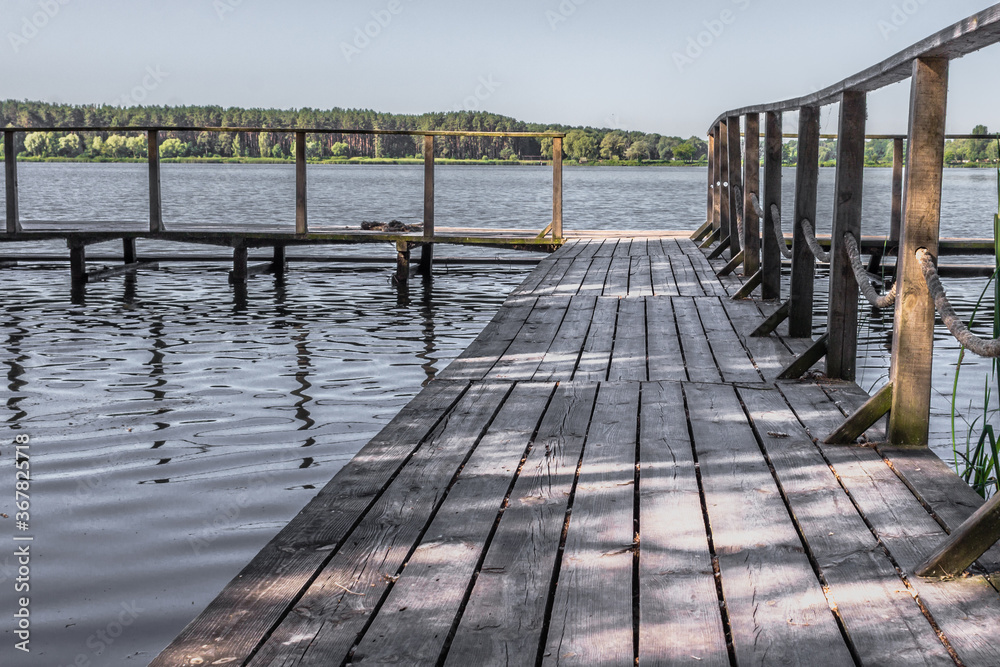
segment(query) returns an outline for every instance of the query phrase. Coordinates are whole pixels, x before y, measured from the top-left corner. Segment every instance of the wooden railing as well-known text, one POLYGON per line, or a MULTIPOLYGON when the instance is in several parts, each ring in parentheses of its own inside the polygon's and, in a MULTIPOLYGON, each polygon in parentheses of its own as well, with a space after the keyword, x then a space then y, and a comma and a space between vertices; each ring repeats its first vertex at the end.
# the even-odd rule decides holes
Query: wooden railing
POLYGON ((21 231, 18 206, 16 133, 55 132, 103 133, 114 132, 131 133, 142 132, 147 133, 150 195, 149 228, 151 232, 165 231, 162 215, 159 157, 159 133, 164 132, 185 133, 190 132, 295 134, 296 193, 296 234, 308 234, 306 137, 311 134, 423 136, 425 236, 433 237, 435 137, 551 138, 553 142, 553 213, 551 227, 552 238, 562 239, 562 143, 565 133, 555 132, 486 132, 399 130, 367 130, 328 128, 291 129, 287 128, 134 126, 124 127, 9 127, 4 129, 7 208, 6 215, 8 235, 21 231))
MULTIPOLYGON (((808 226, 801 221, 815 222, 819 167, 820 109, 825 105, 840 103, 833 220, 827 333, 788 371, 794 376, 825 356, 828 377, 855 380, 859 288, 845 238, 861 239, 861 226, 867 93, 909 78, 911 86, 905 174, 903 168, 903 137, 894 137, 893 203, 890 239, 899 243, 890 382, 840 428, 828 437, 826 442, 852 442, 888 412, 887 440, 894 445, 928 446, 935 306, 916 253, 922 248, 936 260, 938 255, 949 69, 950 61, 1000 41, 1000 5, 994 5, 835 85, 801 98, 725 111, 714 121, 709 132, 708 222, 702 232, 721 243, 713 254, 738 258, 761 288, 764 299, 777 299, 780 294, 781 261, 772 206, 781 207, 782 112, 798 111, 798 153, 793 211, 783 215, 793 226, 790 299, 779 312, 787 314, 791 337, 812 337, 815 259, 806 237, 808 226), (760 114, 765 114, 763 193, 758 180, 760 114), (740 148, 740 119, 745 123, 745 155, 740 148), (742 214, 743 238, 737 232, 736 211, 742 214), (762 222, 752 200, 759 199, 762 222), (740 189, 744 193, 740 202, 734 194, 740 189)), ((1000 538, 1000 499, 998 495, 956 532, 920 570, 921 574, 953 574, 962 570, 1000 538)), ((765 334, 776 326, 780 314, 758 332, 765 334)))

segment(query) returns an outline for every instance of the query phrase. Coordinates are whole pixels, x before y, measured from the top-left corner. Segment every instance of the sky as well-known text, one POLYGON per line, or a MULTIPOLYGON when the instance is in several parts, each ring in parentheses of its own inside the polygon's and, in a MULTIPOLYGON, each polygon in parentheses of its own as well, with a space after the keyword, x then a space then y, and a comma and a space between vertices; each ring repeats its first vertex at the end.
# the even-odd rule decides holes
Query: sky
MULTIPOLYGON (((713 120, 727 109, 797 97, 833 84, 990 5, 968 0, 841 0, 832 3, 796 0, 707 0, 696 2, 637 0, 325 0, 0 0, 0 97, 80 104, 178 104, 292 108, 364 108, 402 114, 477 108, 531 122, 595 126, 685 136, 704 136, 713 120)), ((968 132, 978 123, 1000 130, 1000 87, 992 85, 1000 48, 995 45, 951 64, 948 131, 968 132)), ((870 94, 868 133, 905 133, 909 82, 904 82, 870 94)), ((828 105, 822 112, 823 131, 836 131, 837 107, 828 105)), ((794 130, 794 115, 786 115, 785 130, 794 130)))

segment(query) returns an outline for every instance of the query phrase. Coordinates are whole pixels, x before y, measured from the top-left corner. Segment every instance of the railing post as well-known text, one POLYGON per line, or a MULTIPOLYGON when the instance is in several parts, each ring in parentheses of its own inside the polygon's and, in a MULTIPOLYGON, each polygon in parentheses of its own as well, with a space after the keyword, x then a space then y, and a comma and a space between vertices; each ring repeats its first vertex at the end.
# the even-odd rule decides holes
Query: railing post
POLYGON ((894 245, 898 244, 902 219, 903 185, 903 138, 895 138, 893 144, 892 202, 891 207, 890 244, 894 245))
POLYGON ((727 117, 728 151, 728 176, 730 185, 728 189, 730 204, 730 259, 735 258, 741 250, 742 244, 739 233, 738 222, 738 215, 742 212, 743 202, 735 200, 737 189, 733 186, 740 185, 742 178, 742 151, 740 137, 740 118, 737 116, 727 117))
POLYGON ((744 275, 753 276, 760 268, 760 221, 752 202, 752 196, 757 194, 759 199, 760 179, 759 174, 760 152, 760 121, 759 114, 753 113, 745 116, 745 129, 744 188, 744 201, 737 204, 743 207, 744 237, 741 241, 744 249, 744 275))
POLYGON ((820 118, 820 109, 814 105, 800 108, 799 119, 798 150, 794 214, 790 218, 793 225, 793 248, 789 324, 789 332, 791 337, 811 338, 812 329, 815 259, 806 243, 799 220, 808 219, 816 229, 816 208, 818 177, 818 157, 820 118))
POLYGON ((147 131, 147 147, 149 178, 149 202, 150 208, 149 231, 155 233, 164 231, 164 227, 162 215, 161 183, 160 168, 158 129, 147 131))
POLYGON ((563 140, 560 136, 553 139, 553 208, 552 231, 553 239, 558 240, 563 239, 563 140))
POLYGON ((731 225, 731 200, 729 184, 729 168, 730 164, 728 143, 729 139, 728 125, 727 121, 721 121, 718 128, 718 168, 720 216, 720 224, 721 230, 720 243, 722 247, 731 247, 730 236, 732 232, 731 225))
POLYGON ((772 216, 771 204, 781 207, 782 167, 783 138, 782 133, 782 112, 767 112, 765 118, 765 162, 764 193, 760 199, 764 213, 762 260, 762 298, 766 300, 780 299, 781 293, 781 254, 775 232, 776 222, 772 216))
POLYGON ((303 130, 295 132, 296 150, 296 234, 308 234, 307 208, 307 175, 306 166, 307 162, 306 147, 306 134, 303 130))
POLYGON ((22 230, 19 217, 19 201, 17 171, 17 157, 14 131, 5 130, 4 135, 5 163, 6 209, 6 234, 16 234, 22 230))
POLYGON ((708 165, 708 172, 707 177, 708 181, 707 198, 707 206, 706 221, 714 221, 715 199, 715 186, 716 176, 715 171, 716 167, 715 156, 715 132, 714 131, 708 135, 708 147, 707 151, 708 165))
POLYGON ((826 373, 828 377, 854 381, 856 366, 858 306, 858 285, 843 244, 844 235, 849 233, 859 239, 861 235, 866 113, 867 115, 866 93, 850 91, 843 94, 841 100, 834 205, 834 217, 831 241, 831 264, 828 315, 828 342, 826 362, 826 373))
MULTIPOLYGON (((717 124, 712 133, 712 140, 711 145, 713 165, 713 171, 712 175, 713 181, 712 186, 713 208, 712 214, 713 226, 713 230, 717 231, 721 230, 722 185, 721 172, 721 126, 717 124)), ((724 237, 724 232, 720 238, 724 237)))
POLYGON ((938 251, 949 63, 948 59, 928 58, 914 61, 912 75, 903 227, 897 273, 897 291, 890 376, 893 391, 888 434, 889 442, 900 445, 928 445, 935 308, 920 267, 915 257, 916 249, 924 247, 936 258, 938 251))
POLYGON ((433 267, 433 247, 432 240, 435 234, 434 221, 435 187, 434 175, 435 157, 434 136, 425 134, 423 147, 424 167, 424 196, 423 235, 424 243, 421 247, 421 252, 419 262, 419 272, 424 276, 431 276, 433 267))

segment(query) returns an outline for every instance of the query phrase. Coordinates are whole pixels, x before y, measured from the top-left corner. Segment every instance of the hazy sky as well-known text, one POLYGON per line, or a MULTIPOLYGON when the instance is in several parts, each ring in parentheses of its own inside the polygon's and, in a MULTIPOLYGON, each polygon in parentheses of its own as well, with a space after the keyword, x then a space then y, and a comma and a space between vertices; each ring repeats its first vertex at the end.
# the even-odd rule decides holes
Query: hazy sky
MULTIPOLYGON (((836 3, 783 0, 709 0, 698 2, 635 0, 355 0, 351 2, 324 0, 0 0, 3 42, 0 46, 0 97, 74 103, 207 104, 290 108, 339 106, 411 113, 476 107, 530 121, 614 127, 683 135, 704 135, 711 120, 729 108, 799 96, 834 83, 987 6, 988 2, 965 0, 840 0, 836 3)), ((1000 50, 995 46, 953 63, 948 130, 967 133, 979 121, 1000 131, 1000 88, 994 84, 1000 50)), ((869 132, 902 132, 906 127, 907 82, 871 95, 869 132)), ((824 130, 835 128, 836 110, 825 108, 824 130)))

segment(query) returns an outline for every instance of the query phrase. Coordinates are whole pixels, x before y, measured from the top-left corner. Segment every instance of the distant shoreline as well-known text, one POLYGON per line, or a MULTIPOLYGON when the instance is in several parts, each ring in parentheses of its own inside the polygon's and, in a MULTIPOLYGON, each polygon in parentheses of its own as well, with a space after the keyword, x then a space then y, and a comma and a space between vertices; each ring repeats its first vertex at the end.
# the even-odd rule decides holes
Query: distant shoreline
MULTIPOLYGON (((684 162, 678 161, 601 161, 582 163, 564 159, 564 166, 581 167, 707 167, 707 161, 684 162)), ((160 163, 219 164, 272 164, 295 165, 295 159, 259 158, 189 157, 185 158, 161 158, 160 163)), ((309 165, 423 165, 423 158, 351 158, 347 159, 308 160, 309 165)), ((436 158, 435 165, 484 166, 521 166, 544 167, 551 166, 551 161, 539 160, 472 160, 436 158)), ((147 163, 146 158, 96 158, 36 157, 18 156, 18 162, 27 163, 147 163)))

